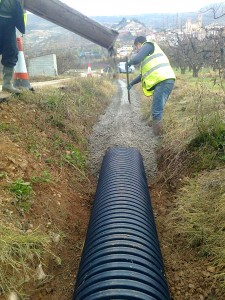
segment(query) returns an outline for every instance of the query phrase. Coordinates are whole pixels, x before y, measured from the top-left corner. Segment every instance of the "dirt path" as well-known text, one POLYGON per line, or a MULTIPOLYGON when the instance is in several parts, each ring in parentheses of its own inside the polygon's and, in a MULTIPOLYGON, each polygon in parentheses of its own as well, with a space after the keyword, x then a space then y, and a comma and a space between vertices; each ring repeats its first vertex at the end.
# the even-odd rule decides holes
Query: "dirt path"
POLYGON ((155 177, 157 169, 155 154, 155 149, 157 145, 157 140, 154 136, 151 128, 142 120, 140 110, 140 104, 137 92, 133 89, 131 92, 131 104, 129 104, 127 96, 126 82, 119 79, 117 83, 118 87, 118 91, 110 105, 103 116, 101 116, 100 120, 93 128, 93 132, 90 138, 90 152, 89 163, 91 171, 96 175, 99 173, 101 162, 107 148, 112 147, 119 146, 134 147, 138 149, 142 155, 146 172, 146 176, 151 178, 155 177))

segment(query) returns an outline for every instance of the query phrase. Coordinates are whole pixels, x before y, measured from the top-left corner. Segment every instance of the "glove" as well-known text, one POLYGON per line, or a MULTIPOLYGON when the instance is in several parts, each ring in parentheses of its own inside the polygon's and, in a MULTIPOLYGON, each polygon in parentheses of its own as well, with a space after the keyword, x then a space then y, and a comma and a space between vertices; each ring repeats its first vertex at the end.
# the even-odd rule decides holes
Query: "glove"
POLYGON ((130 84, 127 85, 127 90, 129 91, 132 87, 132 85, 130 84))

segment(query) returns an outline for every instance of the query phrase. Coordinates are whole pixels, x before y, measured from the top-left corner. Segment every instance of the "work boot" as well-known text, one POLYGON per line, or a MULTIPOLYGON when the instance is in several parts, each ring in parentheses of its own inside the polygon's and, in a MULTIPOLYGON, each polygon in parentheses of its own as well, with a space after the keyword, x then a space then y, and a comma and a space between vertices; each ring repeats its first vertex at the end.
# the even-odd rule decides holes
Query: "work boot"
POLYGON ((3 70, 3 78, 2 91, 5 91, 16 94, 20 94, 21 92, 20 90, 14 87, 11 81, 12 81, 13 74, 14 70, 14 68, 6 67, 4 65, 3 70))
POLYGON ((162 136, 163 134, 163 130, 162 121, 160 120, 153 120, 152 127, 153 125, 153 132, 155 136, 162 136))

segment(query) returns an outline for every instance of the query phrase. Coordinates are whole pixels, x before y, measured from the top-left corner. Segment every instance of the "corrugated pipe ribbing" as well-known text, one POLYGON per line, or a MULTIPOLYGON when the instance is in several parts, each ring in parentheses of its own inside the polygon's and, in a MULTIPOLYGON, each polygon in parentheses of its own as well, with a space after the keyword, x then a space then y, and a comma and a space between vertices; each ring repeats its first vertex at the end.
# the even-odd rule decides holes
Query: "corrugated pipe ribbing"
POLYGON ((114 299, 163 300, 170 300, 168 287, 165 276, 163 262, 158 239, 143 162, 140 152, 136 148, 116 147, 108 150, 104 156, 101 168, 94 202, 83 251, 78 271, 73 300, 110 300, 114 299))

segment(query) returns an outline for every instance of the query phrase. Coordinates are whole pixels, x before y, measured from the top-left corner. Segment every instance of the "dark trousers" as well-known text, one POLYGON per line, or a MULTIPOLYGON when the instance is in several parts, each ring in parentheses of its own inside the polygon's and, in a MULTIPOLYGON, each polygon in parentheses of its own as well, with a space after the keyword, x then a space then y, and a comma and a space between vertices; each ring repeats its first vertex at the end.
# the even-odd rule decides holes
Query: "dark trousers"
POLYGON ((13 23, 11 18, 8 18, 0 17, 0 54, 2 55, 2 59, 1 61, 2 65, 6 67, 10 67, 10 68, 15 66, 18 60, 18 51, 16 39, 16 31, 14 23, 13 23))

